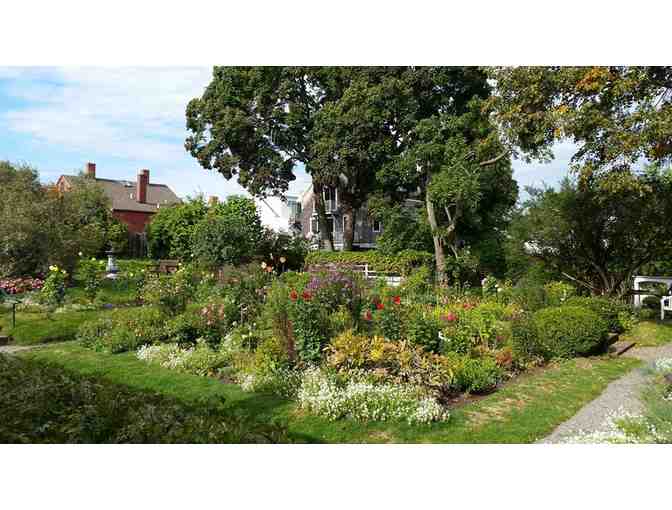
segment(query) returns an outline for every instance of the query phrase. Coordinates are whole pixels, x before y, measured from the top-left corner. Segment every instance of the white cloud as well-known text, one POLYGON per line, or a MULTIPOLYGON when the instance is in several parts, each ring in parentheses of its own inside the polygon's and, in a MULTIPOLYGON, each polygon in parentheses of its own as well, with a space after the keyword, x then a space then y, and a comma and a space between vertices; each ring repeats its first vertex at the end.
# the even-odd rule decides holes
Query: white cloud
MULTIPOLYGON (((26 136, 47 153, 52 149, 73 153, 73 161, 67 170, 83 166, 82 157, 89 160, 124 160, 132 163, 99 165, 99 175, 131 179, 138 168, 150 167, 152 181, 167 183, 183 196, 202 192, 207 195, 223 195, 245 192, 235 181, 227 181, 218 174, 204 171, 184 149, 183 145, 187 132, 185 126, 185 108, 190 99, 201 95, 211 76, 211 68, 142 67, 138 68, 83 67, 45 68, 0 67, 0 79, 8 80, 7 94, 25 104, 0 113, 0 127, 26 136)), ((514 175, 522 187, 526 185, 555 184, 567 171, 569 159, 576 148, 571 144, 561 144, 556 149, 556 159, 548 164, 514 162, 514 175)), ((289 193, 299 194, 311 181, 300 169, 289 193)), ((59 172, 54 168, 45 168, 43 174, 55 179, 59 172)))

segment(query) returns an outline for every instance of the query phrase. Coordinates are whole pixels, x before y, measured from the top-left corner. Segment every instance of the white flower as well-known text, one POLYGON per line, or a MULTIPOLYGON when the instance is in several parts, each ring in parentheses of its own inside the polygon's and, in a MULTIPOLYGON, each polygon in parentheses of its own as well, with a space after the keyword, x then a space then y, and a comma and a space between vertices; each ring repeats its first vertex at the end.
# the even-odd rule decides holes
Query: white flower
POLYGON ((82 257, 83 255, 83 254, 81 251, 78 253, 79 257, 82 257))

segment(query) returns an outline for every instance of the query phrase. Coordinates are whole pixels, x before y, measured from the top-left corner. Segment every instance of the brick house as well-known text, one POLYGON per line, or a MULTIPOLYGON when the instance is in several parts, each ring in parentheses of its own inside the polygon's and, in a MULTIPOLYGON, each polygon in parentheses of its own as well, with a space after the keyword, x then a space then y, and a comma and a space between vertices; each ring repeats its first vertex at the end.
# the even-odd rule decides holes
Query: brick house
POLYGON ((99 184, 112 203, 112 213, 118 220, 127 225, 132 245, 144 243, 145 230, 148 223, 160 207, 169 206, 182 202, 166 184, 150 183, 150 171, 146 169, 139 170, 136 181, 105 179, 97 177, 95 163, 88 162, 85 166, 84 174, 78 176, 68 175, 61 175, 57 181, 56 186, 60 193, 66 192, 75 187, 79 179, 92 179, 99 184))

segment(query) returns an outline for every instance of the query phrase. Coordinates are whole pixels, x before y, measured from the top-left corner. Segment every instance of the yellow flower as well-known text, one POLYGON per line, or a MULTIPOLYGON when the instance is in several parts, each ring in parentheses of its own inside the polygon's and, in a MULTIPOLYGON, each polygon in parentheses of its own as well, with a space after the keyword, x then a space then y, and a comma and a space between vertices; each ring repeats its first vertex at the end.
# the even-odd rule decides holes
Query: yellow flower
POLYGON ((79 257, 82 257, 83 255, 83 254, 81 251, 78 253, 79 257))

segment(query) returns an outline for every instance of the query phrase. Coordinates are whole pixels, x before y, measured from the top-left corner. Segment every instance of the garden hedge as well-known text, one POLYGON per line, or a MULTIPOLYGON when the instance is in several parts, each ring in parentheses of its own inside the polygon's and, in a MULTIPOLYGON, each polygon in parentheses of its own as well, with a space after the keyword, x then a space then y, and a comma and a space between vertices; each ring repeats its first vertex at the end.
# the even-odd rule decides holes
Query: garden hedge
POLYGON ((335 251, 331 252, 325 251, 317 251, 311 252, 307 255, 305 263, 307 268, 313 265, 331 264, 347 266, 368 264, 370 268, 375 271, 388 272, 395 272, 406 276, 414 267, 427 266, 433 264, 433 254, 426 252, 414 250, 405 250, 392 256, 386 256, 375 250, 367 251, 335 251))

